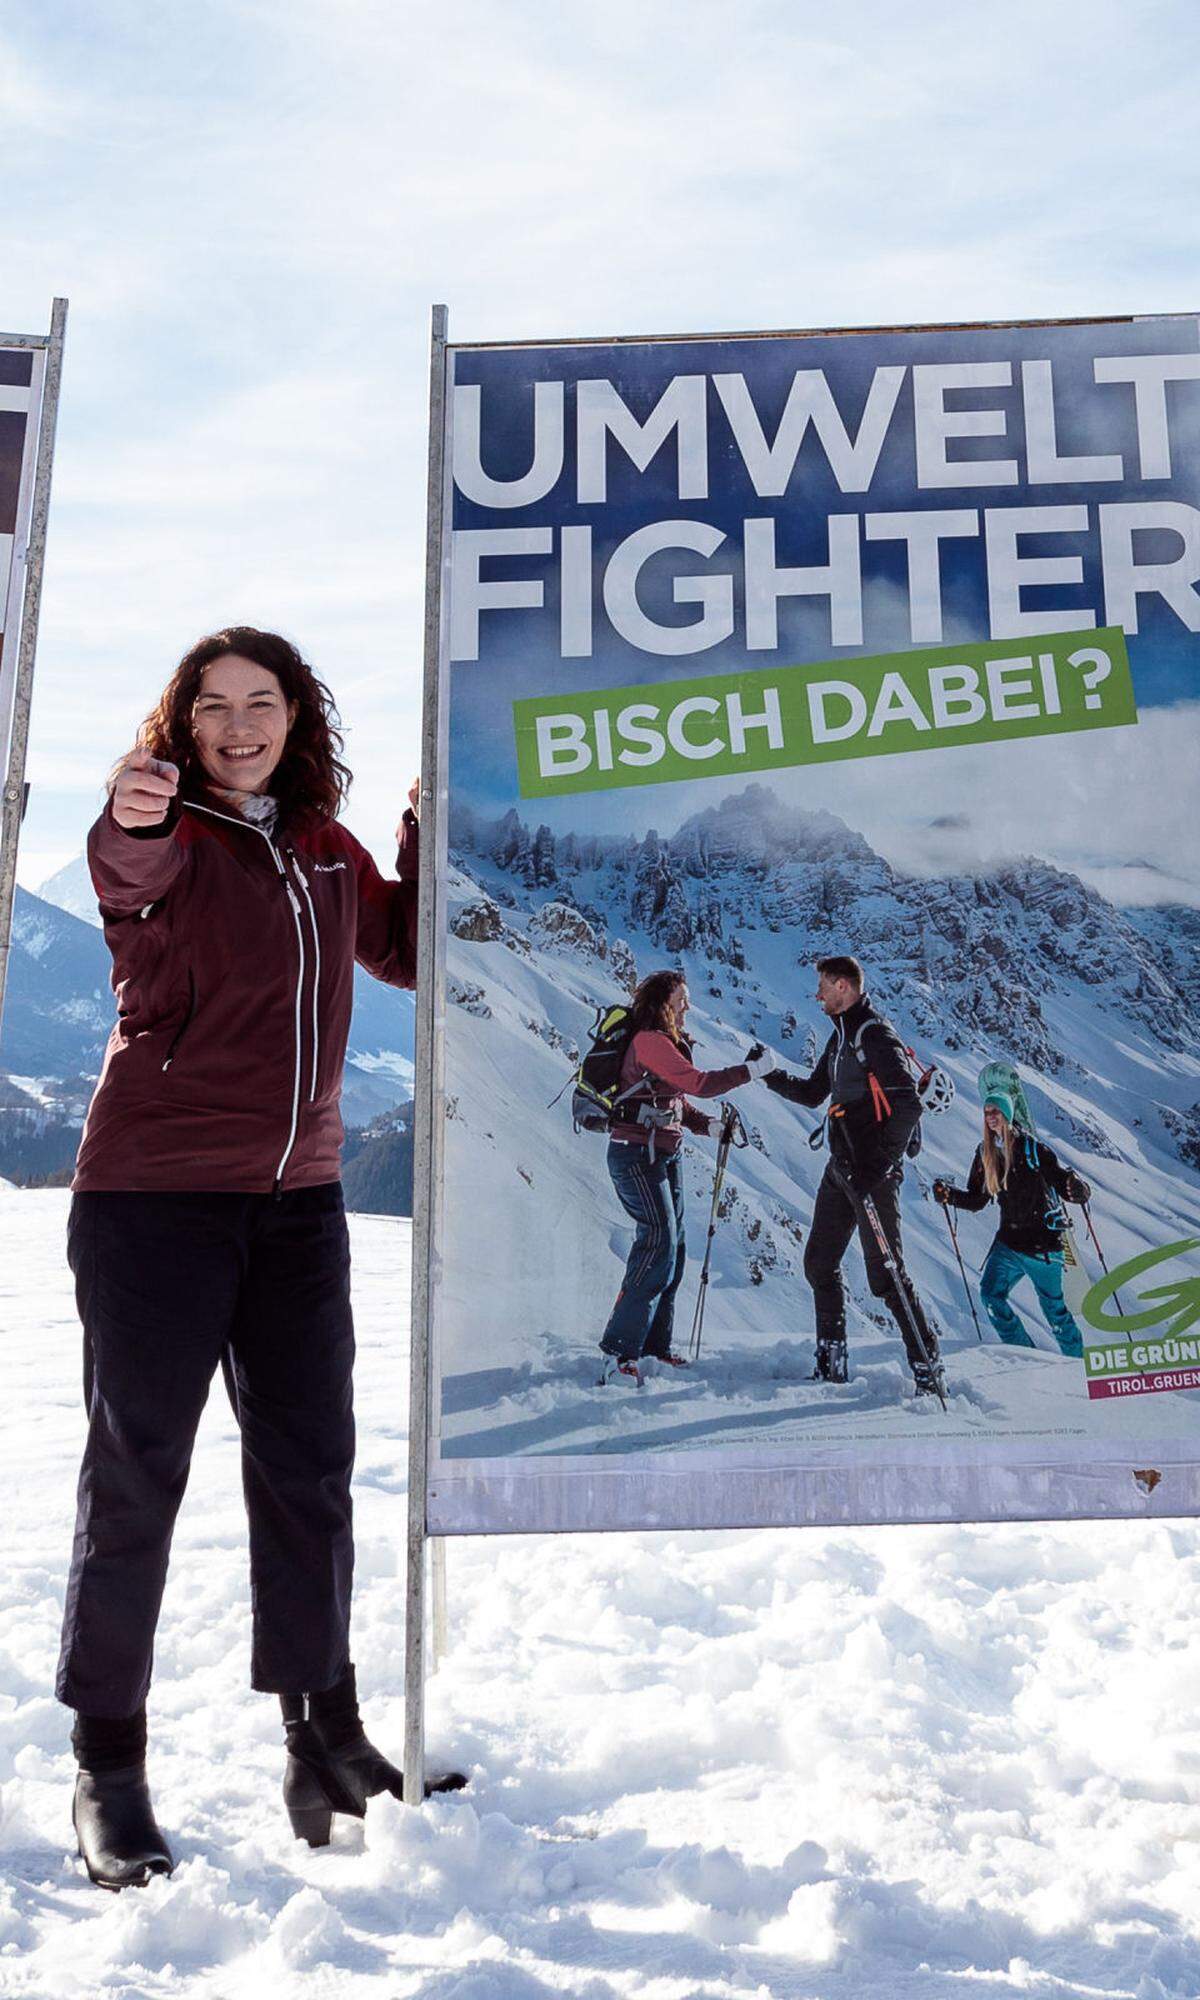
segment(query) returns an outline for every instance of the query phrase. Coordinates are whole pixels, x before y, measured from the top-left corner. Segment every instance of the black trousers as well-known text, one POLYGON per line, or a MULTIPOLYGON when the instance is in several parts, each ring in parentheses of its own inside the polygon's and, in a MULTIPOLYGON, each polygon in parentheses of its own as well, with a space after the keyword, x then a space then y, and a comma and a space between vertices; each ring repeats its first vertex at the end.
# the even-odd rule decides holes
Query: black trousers
POLYGON ((329 1688, 348 1668, 353 1549, 350 1484, 354 1455, 349 1245, 340 1185, 335 1183, 281 1195, 92 1192, 75 1195, 69 1221, 68 1252, 84 1334, 84 1388, 89 1424, 78 1489, 77 1519, 56 1691, 60 1700, 89 1715, 130 1716, 145 1699, 174 1523, 186 1487, 195 1435, 214 1373, 222 1365, 239 1422, 252 1584, 252 1685, 267 1692, 329 1688))
MULTIPOLYGON (((813 1291, 818 1343, 846 1338, 845 1293, 840 1266, 857 1227, 870 1289, 890 1310, 901 1333, 910 1367, 923 1359, 869 1218, 833 1163, 828 1164, 818 1189, 804 1257, 804 1273, 813 1291)), ((929 1324, 903 1262, 899 1200, 901 1182, 899 1177, 882 1181, 872 1190, 872 1200, 898 1269, 905 1296, 922 1337, 930 1363, 938 1361, 938 1339, 929 1324)))

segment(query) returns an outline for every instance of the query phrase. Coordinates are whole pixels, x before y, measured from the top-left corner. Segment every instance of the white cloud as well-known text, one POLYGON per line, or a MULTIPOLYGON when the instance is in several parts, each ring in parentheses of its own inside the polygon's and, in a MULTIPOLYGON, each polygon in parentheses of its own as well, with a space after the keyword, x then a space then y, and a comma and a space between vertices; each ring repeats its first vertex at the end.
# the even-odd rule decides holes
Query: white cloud
POLYGON ((1180 900, 1200 907, 1200 856, 1195 837, 1195 801, 1200 792, 1200 702, 1147 711, 1136 726, 1026 741, 863 760, 824 768, 815 791, 898 867, 928 874, 988 866, 1016 856, 1035 855, 1071 871, 1117 901, 1143 903, 1180 900))

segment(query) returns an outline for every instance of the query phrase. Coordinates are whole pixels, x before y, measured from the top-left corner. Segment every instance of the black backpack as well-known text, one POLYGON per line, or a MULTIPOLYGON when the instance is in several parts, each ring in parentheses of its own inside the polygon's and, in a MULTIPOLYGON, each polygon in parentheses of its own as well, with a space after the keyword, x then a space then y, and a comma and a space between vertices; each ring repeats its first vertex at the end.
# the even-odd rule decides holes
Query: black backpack
MULTIPOLYGON (((891 1025, 879 1015, 861 1024, 852 1038, 851 1046, 856 1059, 867 1075, 876 1122, 880 1122, 890 1114, 890 1102, 864 1054, 861 1042, 867 1025, 881 1026, 899 1051, 911 1074, 914 1070, 915 1058, 911 1060, 912 1052, 907 1050, 891 1025)), ((905 1157, 914 1158, 920 1153, 922 1144, 921 1122, 919 1116, 905 1147, 905 1157)))
POLYGON ((598 1007, 591 1035, 591 1043, 575 1074, 571 1108, 575 1131, 608 1132, 622 1100, 642 1088, 641 1079, 622 1093, 620 1089, 621 1068, 631 1037, 630 1010, 626 1005, 598 1007))
MULTIPOLYGON (((905 1147, 906 1158, 916 1158, 922 1150, 922 1118, 926 1111, 946 1110, 955 1096, 953 1081, 935 1062, 924 1066, 915 1051, 904 1044, 890 1023, 878 1015, 861 1023, 851 1040, 852 1051, 867 1076, 876 1123, 890 1115, 890 1102, 866 1059, 862 1046, 862 1040, 866 1027, 873 1025, 883 1027, 901 1054, 916 1083, 921 1112, 905 1147)), ((823 1143, 826 1120, 810 1136, 809 1145, 815 1150, 823 1143)))

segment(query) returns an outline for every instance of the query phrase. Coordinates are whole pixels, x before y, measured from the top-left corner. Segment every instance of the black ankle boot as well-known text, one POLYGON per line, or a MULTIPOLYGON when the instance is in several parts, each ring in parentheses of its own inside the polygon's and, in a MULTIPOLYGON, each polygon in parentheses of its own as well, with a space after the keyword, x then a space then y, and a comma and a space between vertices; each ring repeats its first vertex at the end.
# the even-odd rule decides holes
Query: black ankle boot
POLYGON ((77 1715, 71 1739, 79 1765, 72 1814, 80 1853, 93 1883, 114 1891, 145 1884, 152 1875, 171 1872, 175 1861, 156 1821, 149 1794, 145 1770, 146 1722, 144 1707, 131 1717, 115 1719, 77 1715))
MULTIPOLYGON (((295 1835, 313 1846, 329 1844, 333 1812, 363 1818, 368 1799, 386 1792, 400 1800, 403 1795, 403 1773, 367 1740, 359 1712, 353 1665, 333 1688, 309 1695, 280 1695, 288 1754, 284 1778, 284 1800, 295 1835)), ((426 1779, 424 1794, 462 1789, 468 1780, 461 1774, 451 1772, 426 1779)))

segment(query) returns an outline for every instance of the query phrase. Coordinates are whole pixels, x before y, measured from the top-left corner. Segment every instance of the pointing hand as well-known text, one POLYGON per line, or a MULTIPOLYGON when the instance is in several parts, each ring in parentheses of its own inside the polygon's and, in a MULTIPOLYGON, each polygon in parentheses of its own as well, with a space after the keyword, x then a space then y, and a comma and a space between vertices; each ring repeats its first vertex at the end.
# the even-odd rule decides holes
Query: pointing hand
POLYGON ((112 790, 112 814, 117 824, 126 830, 134 830, 161 825, 178 790, 179 772, 175 764, 154 757, 145 746, 138 746, 123 759, 116 775, 112 790))

